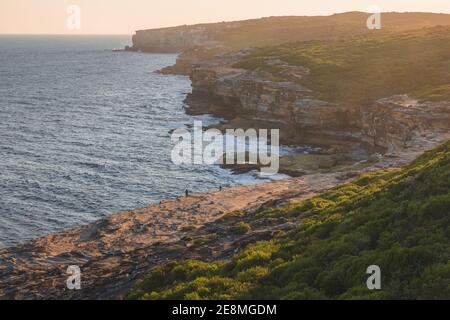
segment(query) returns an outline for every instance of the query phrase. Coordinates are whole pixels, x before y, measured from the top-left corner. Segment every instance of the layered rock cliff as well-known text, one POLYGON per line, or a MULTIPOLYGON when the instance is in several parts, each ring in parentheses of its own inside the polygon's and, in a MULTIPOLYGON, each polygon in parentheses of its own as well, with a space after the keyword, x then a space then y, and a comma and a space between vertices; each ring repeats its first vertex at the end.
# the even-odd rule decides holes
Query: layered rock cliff
POLYGON ((244 124, 249 127, 268 126, 280 129, 282 140, 287 143, 310 143, 324 146, 336 144, 338 139, 344 143, 352 142, 380 148, 379 151, 391 153, 398 149, 407 147, 418 137, 436 135, 450 130, 450 101, 432 102, 420 102, 406 95, 401 95, 383 98, 373 103, 363 105, 344 103, 332 103, 317 99, 315 93, 297 82, 309 73, 309 69, 299 66, 291 66, 279 61, 270 61, 271 64, 284 69, 281 80, 266 72, 245 70, 232 67, 233 63, 252 50, 245 50, 216 57, 193 69, 191 75, 193 91, 188 97, 188 112, 196 114, 209 113, 224 117, 240 125, 244 124))
MULTIPOLYGON (((387 36, 406 30, 425 28, 438 25, 450 25, 450 15, 414 13, 383 13, 383 29, 374 33, 366 28, 367 13, 354 12, 324 17, 275 17, 237 22, 195 25, 140 31, 133 38, 133 50, 152 52, 181 52, 176 65, 162 70, 167 73, 185 74, 191 77, 193 90, 187 99, 187 111, 194 114, 210 113, 230 120, 221 127, 253 127, 280 128, 282 142, 289 143, 315 144, 328 147, 340 144, 360 148, 375 148, 376 152, 390 153, 413 144, 422 139, 448 131, 450 127, 448 99, 439 102, 419 102, 400 90, 393 95, 382 95, 374 101, 362 103, 338 102, 321 98, 319 94, 303 84, 302 79, 310 73, 310 69, 297 63, 293 64, 277 58, 264 58, 265 69, 250 70, 238 68, 236 64, 256 50, 249 48, 254 46, 265 47, 296 41, 345 39, 370 33, 370 36, 387 36)), ((414 35, 427 47, 423 39, 435 37, 433 31, 426 35, 414 35)), ((441 65, 436 70, 449 67, 441 59, 441 65)), ((441 36, 447 32, 445 28, 436 32, 441 36)), ((398 40, 387 39, 395 44, 398 40)), ((365 59, 359 55, 356 59, 365 59)))
MULTIPOLYGON (((251 45, 273 43, 294 39, 301 40, 328 38, 332 35, 329 31, 336 29, 348 34, 349 28, 339 20, 346 15, 335 15, 327 25, 326 18, 316 17, 309 27, 293 27, 292 20, 298 18, 302 25, 307 17, 268 18, 268 28, 255 28, 255 21, 245 23, 245 31, 257 29, 250 38, 235 32, 242 24, 218 24, 211 28, 203 25, 136 32, 131 50, 154 52, 185 52, 178 67, 171 70, 191 75, 193 90, 187 100, 189 113, 211 113, 229 119, 222 126, 256 127, 260 126, 280 128, 284 141, 325 145, 345 144, 358 147, 365 145, 382 148, 386 155, 377 164, 362 170, 403 165, 421 153, 450 137, 450 101, 420 102, 406 95, 391 96, 366 104, 333 103, 317 98, 317 93, 298 82, 311 71, 307 68, 272 59, 266 62, 279 71, 277 76, 269 72, 244 70, 234 67, 235 62, 253 51, 234 49, 251 45), (198 50, 224 47, 229 53, 204 60, 198 50), (282 21, 283 28, 274 27, 282 21), (222 47, 225 42, 232 45, 222 47)), ((275 232, 290 230, 302 221, 282 216, 253 221, 253 216, 268 208, 274 208, 287 203, 298 202, 340 183, 355 173, 353 168, 344 174, 315 174, 293 179, 202 194, 196 194, 112 216, 87 226, 79 227, 38 239, 16 247, 0 250, 0 299, 50 299, 123 298, 135 281, 157 266, 183 257, 210 261, 227 258, 247 244, 260 240, 273 238, 275 232), (79 265, 82 271, 82 290, 70 291, 66 286, 68 265, 79 265), (247 234, 235 233, 234 224, 243 220, 249 222, 251 229, 247 234)), ((410 23, 401 15, 394 14, 400 27, 424 26, 448 19, 445 15, 423 15, 420 23, 410 23)), ((358 26, 349 32, 368 32, 363 26, 366 15, 356 14, 358 26)))
POLYGON ((133 45, 130 50, 159 53, 171 52, 176 53, 183 52, 198 46, 211 47, 220 45, 220 42, 218 41, 219 35, 223 28, 223 24, 213 24, 208 26, 207 25, 185 26, 137 31, 132 39, 133 45))
POLYGON ((424 140, 438 136, 450 133, 450 101, 432 102, 420 102, 406 95, 400 95, 392 97, 381 99, 375 103, 361 110, 360 119, 361 138, 370 144, 382 146, 389 152, 394 152, 399 149, 411 147, 417 144, 421 144, 420 140, 424 140))
MULTIPOLYGON (((296 16, 274 17, 231 22, 211 23, 145 30, 139 30, 133 37, 133 45, 130 50, 150 52, 173 52, 178 53, 185 52, 193 48, 202 48, 221 47, 226 50, 235 50, 250 47, 275 45, 288 42, 315 40, 326 40, 337 39, 344 36, 367 34, 373 32, 366 27, 366 21, 369 14, 361 12, 350 12, 327 16, 296 16)), ((383 13, 383 28, 378 32, 395 32, 429 27, 439 25, 450 25, 450 15, 427 13, 393 13, 383 13)))

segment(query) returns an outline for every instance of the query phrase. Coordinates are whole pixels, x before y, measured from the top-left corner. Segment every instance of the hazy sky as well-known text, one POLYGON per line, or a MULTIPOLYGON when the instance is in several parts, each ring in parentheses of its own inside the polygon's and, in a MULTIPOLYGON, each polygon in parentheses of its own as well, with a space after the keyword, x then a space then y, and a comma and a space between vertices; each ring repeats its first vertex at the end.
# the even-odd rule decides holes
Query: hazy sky
POLYGON ((418 11, 450 13, 450 0, 298 0, 0 0, 0 33, 64 34, 68 33, 99 34, 131 34, 136 30, 150 28, 207 22, 214 22, 246 19, 267 16, 292 15, 327 15, 339 12, 352 11, 366 11, 370 5, 378 5, 382 11, 418 11), (78 5, 81 10, 81 24, 79 30, 72 30, 67 27, 67 20, 70 15, 66 12, 69 5, 78 5))

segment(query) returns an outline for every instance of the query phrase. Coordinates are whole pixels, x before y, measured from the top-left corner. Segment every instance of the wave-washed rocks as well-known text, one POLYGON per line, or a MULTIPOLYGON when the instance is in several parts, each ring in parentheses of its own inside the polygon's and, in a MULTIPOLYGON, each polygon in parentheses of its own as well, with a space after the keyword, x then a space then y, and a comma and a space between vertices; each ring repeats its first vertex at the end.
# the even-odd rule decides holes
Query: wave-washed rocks
POLYGON ((262 224, 252 220, 255 214, 271 206, 304 199, 333 186, 343 180, 337 175, 316 175, 295 179, 291 179, 255 185, 243 186, 196 194, 166 201, 143 208, 120 213, 91 224, 56 233, 13 247, 0 250, 0 299, 122 299, 135 281, 157 265, 183 258, 199 258, 208 261, 228 256, 248 243, 272 237, 277 230, 284 230, 291 225, 295 225, 296 221, 287 221, 283 218, 262 224), (66 284, 68 278, 67 267, 77 265, 81 271, 81 290, 68 290, 66 284), (237 232, 233 225, 246 220, 251 228, 245 232, 237 232))

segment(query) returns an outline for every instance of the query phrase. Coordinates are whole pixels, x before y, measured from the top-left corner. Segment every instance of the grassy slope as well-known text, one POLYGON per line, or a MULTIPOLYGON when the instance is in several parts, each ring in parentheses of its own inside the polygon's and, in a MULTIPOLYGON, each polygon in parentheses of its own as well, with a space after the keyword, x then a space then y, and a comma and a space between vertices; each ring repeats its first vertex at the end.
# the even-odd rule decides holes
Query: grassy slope
MULTIPOLYGON (((361 12, 348 12, 329 16, 293 16, 271 17, 233 22, 205 24, 196 25, 196 27, 207 28, 210 32, 211 40, 220 42, 224 45, 213 49, 201 46, 192 50, 188 50, 183 53, 183 58, 205 60, 218 54, 250 47, 260 47, 273 46, 287 43, 317 40, 335 40, 358 35, 382 35, 395 32, 400 32, 436 26, 450 26, 450 14, 420 13, 382 13, 382 30, 370 30, 365 26, 369 14, 361 12)), ((141 30, 140 41, 145 48, 147 33, 153 30, 141 30)))
POLYGON ((236 23, 231 23, 238 26, 224 29, 222 40, 226 46, 237 49, 241 48, 271 46, 295 41, 328 40, 337 39, 354 35, 371 34, 382 34, 392 32, 398 32, 442 25, 450 25, 450 15, 446 14, 416 13, 382 13, 382 30, 368 30, 366 23, 369 14, 361 12, 346 12, 348 13, 336 14, 329 16, 300 16, 270 17, 254 20, 240 21, 236 23))
POLYGON ((239 62, 235 66, 247 69, 268 71, 275 74, 280 70, 264 62, 268 59, 278 58, 293 65, 300 65, 308 67, 311 73, 299 81, 309 88, 320 94, 320 98, 330 101, 357 103, 370 103, 377 99, 397 94, 410 93, 424 100, 443 100, 450 99, 450 27, 435 27, 406 33, 363 36, 358 36, 343 40, 327 42, 319 41, 296 43, 273 47, 262 48, 252 55, 239 62))
POLYGON ((299 204, 260 213, 258 217, 277 216, 301 217, 302 221, 299 227, 289 233, 280 235, 270 241, 263 241, 247 247, 229 260, 212 263, 189 261, 169 264, 158 268, 139 282, 128 297, 134 299, 240 299, 244 298, 297 299, 343 299, 362 298, 367 299, 450 298, 450 141, 432 151, 427 152, 410 165, 400 169, 380 171, 362 176, 351 183, 345 184, 299 204), (372 292, 366 288, 366 268, 373 264, 381 266, 382 275, 382 290, 372 292))

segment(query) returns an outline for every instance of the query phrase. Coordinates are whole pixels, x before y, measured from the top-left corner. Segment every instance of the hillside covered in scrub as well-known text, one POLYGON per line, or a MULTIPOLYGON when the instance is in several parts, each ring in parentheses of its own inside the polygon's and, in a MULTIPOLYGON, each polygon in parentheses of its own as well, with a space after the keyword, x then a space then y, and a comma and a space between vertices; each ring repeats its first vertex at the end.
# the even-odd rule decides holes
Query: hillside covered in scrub
MULTIPOLYGON (((369 159, 375 151, 381 153, 397 153, 402 149, 422 144, 421 140, 448 132, 450 125, 450 26, 436 26, 407 32, 349 36, 345 39, 304 41, 274 46, 248 49, 220 56, 196 64, 191 73, 192 91, 187 98, 187 112, 194 114, 213 114, 228 120, 218 128, 243 128, 268 127, 280 128, 281 142, 285 144, 304 144, 320 147, 327 150, 332 159, 326 155, 321 155, 325 162, 343 165, 369 159)), ((280 167, 295 176, 310 172, 308 166, 303 165, 301 158, 283 161, 280 167)))
POLYGON ((366 25, 366 20, 370 14, 363 12, 348 12, 325 16, 275 16, 249 20, 187 25, 165 28, 138 30, 133 37, 133 45, 130 50, 149 52, 181 52, 186 53, 192 50, 191 54, 195 56, 198 52, 203 56, 210 56, 215 53, 251 47, 259 47, 275 45, 290 42, 316 40, 330 40, 355 35, 398 32, 430 27, 440 25, 450 25, 450 15, 446 14, 412 12, 404 13, 390 12, 382 13, 382 30, 369 30, 366 25))
POLYGON ((304 76, 294 80, 317 93, 317 98, 333 102, 356 103, 371 103, 378 99, 401 94, 409 94, 421 100, 430 101, 441 101, 450 99, 450 27, 435 27, 413 31, 383 35, 355 36, 343 40, 329 41, 315 41, 291 43, 275 47, 265 47, 260 49, 236 63, 234 67, 255 71, 271 73, 275 80, 287 81, 286 69, 296 66, 306 67, 308 71, 304 76))
POLYGON ((229 259, 209 263, 193 260, 174 262, 157 268, 140 280, 128 295, 130 299, 361 299, 450 299, 450 141, 426 153, 412 163, 400 169, 388 169, 362 175, 352 182, 334 188, 325 193, 295 204, 266 210, 257 214, 254 219, 263 219, 271 217, 300 217, 300 223, 293 231, 281 232, 271 240, 257 242, 242 249, 229 259), (366 268, 371 265, 380 265, 382 276, 382 289, 371 291, 366 288, 366 268))
MULTIPOLYGON (((280 129, 280 144, 308 149, 308 153, 282 152, 279 171, 292 178, 254 184, 219 188, 164 200, 108 216, 89 224, 65 230, 12 247, 0 250, 0 299, 357 299, 381 299, 450 298, 450 141, 450 100, 450 15, 422 13, 383 13, 381 30, 367 30, 367 13, 352 12, 320 17, 274 17, 252 20, 137 31, 129 51, 158 52, 181 52, 175 65, 164 68, 160 72, 189 75, 193 91, 186 94, 184 107, 187 114, 219 116, 221 122, 207 127, 218 129, 280 129), (66 290, 67 268, 78 264, 82 272, 82 290, 66 290), (382 290, 367 290, 367 266, 380 265, 382 290)), ((237 173, 255 169, 257 165, 224 167, 237 173)))

